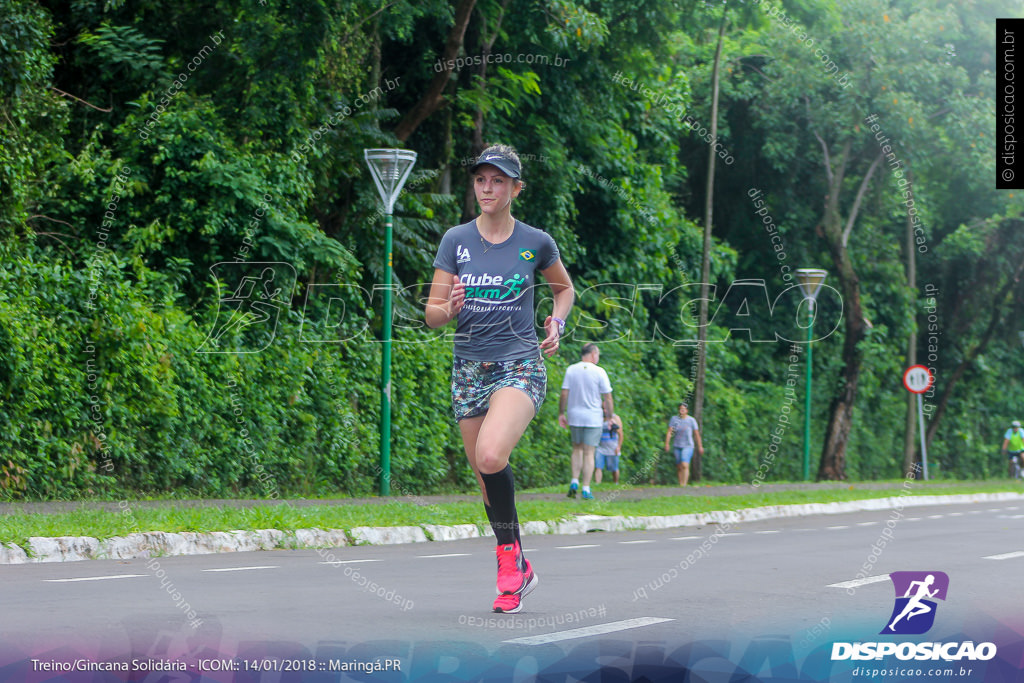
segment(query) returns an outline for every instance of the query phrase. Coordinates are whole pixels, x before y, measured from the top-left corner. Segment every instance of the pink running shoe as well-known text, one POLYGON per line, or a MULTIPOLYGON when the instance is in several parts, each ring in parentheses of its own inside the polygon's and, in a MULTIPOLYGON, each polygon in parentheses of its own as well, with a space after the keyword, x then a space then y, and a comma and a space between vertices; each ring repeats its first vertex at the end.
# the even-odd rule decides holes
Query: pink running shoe
POLYGON ((514 594, 503 594, 498 596, 494 602, 493 608, 493 612, 498 613, 517 613, 522 610, 521 595, 512 593, 514 594))
POLYGON ((498 568, 497 583, 497 594, 502 595, 516 594, 524 595, 533 590, 538 581, 537 577, 529 561, 524 558, 518 543, 506 545, 499 545, 496 550, 498 568))
POLYGON ((529 560, 524 558, 525 565, 524 578, 524 588, 518 593, 522 598, 534 590, 539 580, 533 569, 532 565, 529 560))
POLYGON ((524 574, 521 569, 521 553, 518 543, 500 545, 496 547, 497 569, 497 591, 498 595, 519 593, 525 585, 524 574))

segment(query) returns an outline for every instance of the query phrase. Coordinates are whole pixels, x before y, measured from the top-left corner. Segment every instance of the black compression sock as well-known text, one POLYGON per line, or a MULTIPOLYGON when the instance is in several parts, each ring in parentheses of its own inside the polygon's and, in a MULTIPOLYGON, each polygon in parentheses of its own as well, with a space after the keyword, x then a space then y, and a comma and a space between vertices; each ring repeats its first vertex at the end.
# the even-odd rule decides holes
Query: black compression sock
MULTIPOLYGON (((519 545, 520 549, 522 549, 522 544, 521 540, 518 513, 516 512, 514 523, 515 540, 519 545)), ((485 512, 493 530, 495 522, 494 513, 492 507, 485 504, 485 512)), ((526 571, 525 556, 521 554, 520 557, 520 571, 526 571)))
POLYGON ((506 465, 504 469, 496 473, 490 474, 481 474, 490 504, 489 509, 489 517, 498 545, 508 545, 518 541, 518 520, 514 497, 515 490, 514 479, 510 465, 506 465))
POLYGON ((520 570, 525 572, 526 570, 525 554, 522 550, 522 546, 518 513, 516 509, 514 527, 516 543, 517 542, 521 550, 520 559, 520 570))

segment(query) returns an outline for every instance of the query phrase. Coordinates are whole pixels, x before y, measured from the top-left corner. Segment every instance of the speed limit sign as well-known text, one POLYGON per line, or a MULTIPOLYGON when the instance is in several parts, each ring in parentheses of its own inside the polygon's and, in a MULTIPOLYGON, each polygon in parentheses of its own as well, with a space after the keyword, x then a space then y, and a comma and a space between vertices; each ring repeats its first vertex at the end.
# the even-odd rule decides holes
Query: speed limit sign
POLYGON ((934 377, 928 368, 922 365, 915 365, 910 367, 904 372, 903 379, 904 385, 908 391, 917 395, 919 431, 920 429, 922 463, 924 480, 928 480, 928 467, 924 420, 921 395, 927 392, 932 386, 934 382, 934 377))
POLYGON ((906 389, 912 393, 921 394, 927 392, 934 382, 934 378, 928 368, 922 365, 914 365, 907 369, 903 376, 903 382, 906 389))

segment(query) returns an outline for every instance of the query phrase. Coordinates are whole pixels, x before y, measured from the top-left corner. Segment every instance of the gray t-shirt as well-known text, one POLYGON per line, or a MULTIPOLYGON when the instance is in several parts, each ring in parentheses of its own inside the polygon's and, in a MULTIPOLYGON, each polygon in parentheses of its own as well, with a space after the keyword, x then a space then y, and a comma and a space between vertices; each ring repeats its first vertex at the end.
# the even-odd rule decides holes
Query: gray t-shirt
POLYGON ((674 429, 672 444, 673 448, 686 448, 695 447, 693 435, 694 431, 698 429, 698 425, 695 419, 688 414, 685 419, 677 415, 670 418, 669 427, 674 429))
POLYGON ((511 237, 499 244, 484 243, 475 220, 449 229, 443 237, 433 264, 435 268, 456 275, 466 286, 465 304, 457 317, 454 353, 460 359, 482 361, 520 360, 537 356, 539 347, 534 314, 534 290, 537 285, 536 271, 545 269, 557 263, 559 252, 552 237, 546 233, 516 220, 511 237))

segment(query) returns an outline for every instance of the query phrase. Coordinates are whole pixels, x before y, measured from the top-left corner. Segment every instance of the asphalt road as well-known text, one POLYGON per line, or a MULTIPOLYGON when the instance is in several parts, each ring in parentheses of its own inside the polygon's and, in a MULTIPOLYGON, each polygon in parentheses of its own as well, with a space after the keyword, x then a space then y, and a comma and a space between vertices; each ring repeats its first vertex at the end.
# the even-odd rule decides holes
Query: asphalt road
MULTIPOLYGON (((491 541, 484 539, 404 545, 174 557, 138 560, 0 566, 0 681, 18 673, 9 663, 81 656, 96 661, 127 656, 180 661, 267 658, 324 661, 394 659, 402 674, 379 672, 375 680, 448 680, 471 679, 488 666, 518 666, 531 653, 538 653, 529 665, 541 668, 570 655, 604 667, 600 652, 635 662, 683 648, 691 654, 717 641, 726 651, 702 658, 703 665, 746 663, 747 670, 789 681, 775 669, 793 672, 835 641, 878 640, 895 604, 890 571, 944 571, 950 579, 947 599, 939 604, 929 639, 1000 640, 1001 655, 1020 671, 1024 615, 1024 505, 987 502, 784 519, 653 532, 596 532, 581 536, 532 536, 523 540, 541 581, 518 615, 492 615, 495 565, 491 541)), ((208 672, 209 680, 312 680, 308 674, 242 672, 208 672)), ((1018 680, 966 675, 948 680, 1018 680)))

